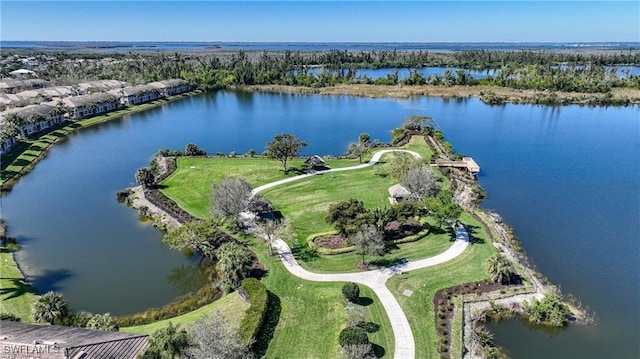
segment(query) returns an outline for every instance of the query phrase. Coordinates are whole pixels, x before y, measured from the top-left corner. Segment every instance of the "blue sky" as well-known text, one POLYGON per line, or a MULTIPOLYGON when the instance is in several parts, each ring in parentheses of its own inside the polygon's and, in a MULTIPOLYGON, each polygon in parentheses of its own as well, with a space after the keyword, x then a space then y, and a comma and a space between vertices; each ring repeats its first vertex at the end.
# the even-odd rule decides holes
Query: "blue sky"
POLYGON ((2 0, 0 7, 0 40, 82 41, 189 41, 272 42, 571 42, 640 41, 640 1, 415 1, 411 2, 363 1, 293 1, 289 2, 269 1, 194 1, 24 1, 2 0))

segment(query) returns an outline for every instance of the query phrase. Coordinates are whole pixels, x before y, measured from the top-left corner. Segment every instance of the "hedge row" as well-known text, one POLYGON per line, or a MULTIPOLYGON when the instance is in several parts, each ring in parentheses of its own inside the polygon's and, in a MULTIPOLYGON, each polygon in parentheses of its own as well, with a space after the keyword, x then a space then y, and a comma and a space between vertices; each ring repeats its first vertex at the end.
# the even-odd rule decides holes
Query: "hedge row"
POLYGON ((115 318, 118 328, 148 324, 161 320, 172 318, 195 310, 213 302, 220 298, 222 293, 211 284, 207 283, 195 293, 189 293, 177 298, 172 302, 160 308, 149 308, 143 312, 115 318))
MULTIPOLYGON (((355 247, 353 246, 346 247, 334 249, 329 248, 325 248, 318 246, 315 242, 315 238, 336 234, 338 231, 331 231, 327 232, 316 233, 311 235, 307 238, 307 242, 310 248, 316 251, 320 254, 329 255, 335 255, 347 253, 355 251, 355 247)), ((413 235, 397 239, 390 241, 391 243, 398 244, 414 242, 423 238, 429 234, 430 230, 431 229, 427 228, 413 235)))
POLYGON ((249 297, 251 303, 240 323, 238 330, 238 333, 242 340, 246 342, 256 338, 264 322, 268 306, 268 293, 266 287, 260 281, 255 278, 246 278, 241 283, 240 291, 244 291, 249 297))

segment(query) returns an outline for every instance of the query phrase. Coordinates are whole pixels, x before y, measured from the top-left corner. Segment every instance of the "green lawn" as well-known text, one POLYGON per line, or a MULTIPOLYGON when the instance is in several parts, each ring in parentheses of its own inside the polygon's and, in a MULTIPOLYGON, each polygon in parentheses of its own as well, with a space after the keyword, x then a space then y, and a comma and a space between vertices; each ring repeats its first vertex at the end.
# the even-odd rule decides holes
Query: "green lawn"
MULTIPOLYGON (((294 277, 286 270, 277 257, 268 257, 266 244, 262 242, 251 242, 251 246, 258 255, 268 272, 263 281, 267 288, 280 298, 281 312, 277 327, 266 354, 265 358, 340 358, 338 339, 339 332, 347 324, 346 305, 341 292, 343 283, 333 283, 311 282, 294 277)), ((380 324, 380 331, 368 335, 371 341, 385 350, 384 358, 393 358, 393 333, 386 312, 373 292, 366 287, 360 286, 366 316, 364 320, 380 324)))
POLYGON ((409 272, 392 278, 386 284, 398 300, 406 315, 412 328, 416 345, 416 358, 431 358, 436 357, 437 339, 435 330, 434 317, 433 297, 437 290, 455 285, 487 278, 485 266, 485 260, 495 253, 495 249, 478 222, 465 213, 460 217, 471 235, 484 243, 474 243, 459 256, 453 260, 434 267, 409 272), (403 290, 412 290, 413 294, 410 298, 402 295, 403 290))
POLYGON ((175 325, 179 325, 186 329, 205 314, 211 313, 218 311, 225 317, 228 322, 237 327, 249 304, 242 299, 236 291, 221 298, 214 302, 196 310, 183 315, 145 325, 120 328, 120 331, 125 332, 139 334, 151 334, 157 330, 166 326, 170 322, 175 325))
POLYGON ((0 312, 9 313, 18 316, 24 322, 34 322, 31 318, 31 312, 32 304, 37 300, 37 289, 24 282, 24 278, 15 261, 11 252, 7 251, 4 247, 0 247, 0 312))
MULTIPOLYGON (((286 174, 281 170, 282 166, 279 161, 260 157, 251 158, 247 157, 209 157, 205 158, 178 158, 178 168, 173 174, 163 181, 162 185, 167 186, 161 191, 166 195, 176 201, 180 207, 186 210, 195 216, 204 219, 210 216, 210 199, 212 191, 212 184, 221 182, 225 176, 241 177, 250 183, 254 188, 278 180, 298 175, 296 171, 291 171, 286 174)), ((330 168, 336 168, 357 165, 359 160, 345 159, 330 159, 325 162, 330 168)), ((288 168, 300 168, 305 160, 295 159, 288 164, 288 168)))
MULTIPOLYGON (((249 239, 250 244, 268 271, 263 281, 269 290, 280 298, 281 314, 273 337, 266 354, 266 358, 339 358, 338 334, 346 322, 346 309, 341 293, 342 283, 324 283, 301 280, 289 274, 276 257, 268 257, 265 242, 249 239)), ((359 170, 318 175, 268 190, 263 193, 290 220, 297 233, 297 242, 304 242, 310 234, 333 229, 323 221, 330 204, 352 198, 362 200, 368 208, 389 206, 387 188, 398 182, 384 175, 386 164, 381 164, 359 170)), ((484 262, 495 250, 478 223, 465 213, 461 220, 468 225, 469 232, 483 243, 472 244, 462 255, 450 262, 434 267, 404 274, 390 279, 388 285, 402 306, 412 327, 416 343, 416 357, 435 357, 436 339, 433 318, 433 295, 439 289, 458 284, 486 278, 484 262), (401 294, 404 289, 414 290, 413 297, 407 298, 401 294)), ((225 174, 246 177, 254 187, 285 177, 279 170, 279 162, 258 158, 210 158, 206 159, 179 159, 179 170, 165 181, 165 193, 191 213, 204 218, 209 216, 210 182, 221 180, 225 174)), ((365 307, 368 320, 382 325, 380 331, 369 335, 372 342, 384 348, 386 358, 393 356, 393 334, 386 314, 372 291, 362 286, 360 295, 373 299, 372 303, 365 307)), ((450 244, 450 234, 431 234, 419 241, 400 245, 388 258, 418 259, 431 256, 444 251, 450 244)), ((354 253, 334 256, 322 256, 304 265, 315 271, 326 272, 354 271, 357 257, 354 253)), ((421 139, 414 138, 406 147, 420 153, 428 159, 431 153, 421 139)), ((345 163, 339 161, 331 167, 345 163)), ((394 154, 388 154, 386 160, 394 154)))
MULTIPOLYGON (((329 206, 334 203, 345 201, 351 198, 361 200, 367 208, 372 209, 376 207, 389 207, 388 188, 398 182, 388 176, 382 176, 376 175, 376 167, 380 166, 384 168, 387 164, 380 164, 359 170, 331 173, 327 173, 293 182, 264 191, 262 194, 272 202, 277 210, 281 211, 284 216, 290 220, 299 240, 305 240, 310 234, 329 231, 334 228, 325 222, 325 218, 328 213, 329 206)), ((387 155, 382 158, 388 158, 392 155, 387 155)))

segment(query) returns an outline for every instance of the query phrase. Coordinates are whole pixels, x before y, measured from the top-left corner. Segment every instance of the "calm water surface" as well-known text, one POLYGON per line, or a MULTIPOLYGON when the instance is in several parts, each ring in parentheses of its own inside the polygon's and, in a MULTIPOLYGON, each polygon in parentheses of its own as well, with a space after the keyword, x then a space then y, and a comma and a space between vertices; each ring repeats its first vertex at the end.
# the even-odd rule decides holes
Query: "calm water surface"
POLYGON ((473 156, 482 168, 479 182, 490 194, 484 206, 495 209, 512 225, 540 270, 567 292, 575 294, 600 315, 600 327, 574 327, 553 335, 521 326, 517 320, 492 327, 499 342, 515 357, 640 357, 640 271, 638 266, 640 229, 640 111, 637 107, 615 108, 593 108, 574 106, 555 108, 528 105, 486 106, 476 99, 458 100, 419 98, 404 100, 222 92, 188 98, 74 135, 65 143, 54 148, 48 157, 18 183, 12 193, 2 199, 3 215, 10 227, 10 234, 24 243, 17 259, 40 290, 59 289, 76 308, 100 312, 129 313, 165 303, 202 280, 195 269, 196 261, 170 250, 160 242, 160 233, 147 224, 138 222, 135 212, 115 202, 115 191, 132 184, 134 170, 147 164, 151 155, 160 148, 182 148, 191 141, 212 152, 262 150, 275 133, 292 132, 309 143, 305 153, 341 154, 360 132, 369 132, 373 138, 389 141, 389 131, 410 114, 424 114, 435 118, 457 151, 473 156))

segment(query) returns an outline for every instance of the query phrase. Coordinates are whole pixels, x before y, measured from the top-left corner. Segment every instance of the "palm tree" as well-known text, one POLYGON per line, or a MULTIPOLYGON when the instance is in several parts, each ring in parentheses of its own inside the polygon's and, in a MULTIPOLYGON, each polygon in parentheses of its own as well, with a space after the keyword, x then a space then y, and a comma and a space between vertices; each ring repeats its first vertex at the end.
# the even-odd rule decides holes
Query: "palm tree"
POLYGON ((487 273, 492 281, 498 283, 507 284, 511 282, 516 274, 512 270, 511 264, 507 258, 500 254, 497 254, 487 259, 486 263, 487 265, 487 273))
POLYGON ((61 294, 54 292, 48 292, 39 298, 34 304, 32 310, 32 318, 38 322, 46 322, 52 325, 56 323, 60 324, 69 317, 70 313, 69 305, 63 298, 61 294))
POLYGON ((23 127, 27 123, 25 119, 17 114, 15 113, 11 113, 4 117, 5 123, 9 124, 17 129, 21 137, 26 137, 26 133, 23 127))
POLYGON ((154 183, 155 182, 155 178, 153 174, 150 169, 146 167, 142 167, 137 170, 135 174, 135 178, 136 182, 142 186, 143 188, 147 188, 151 187, 154 183))

